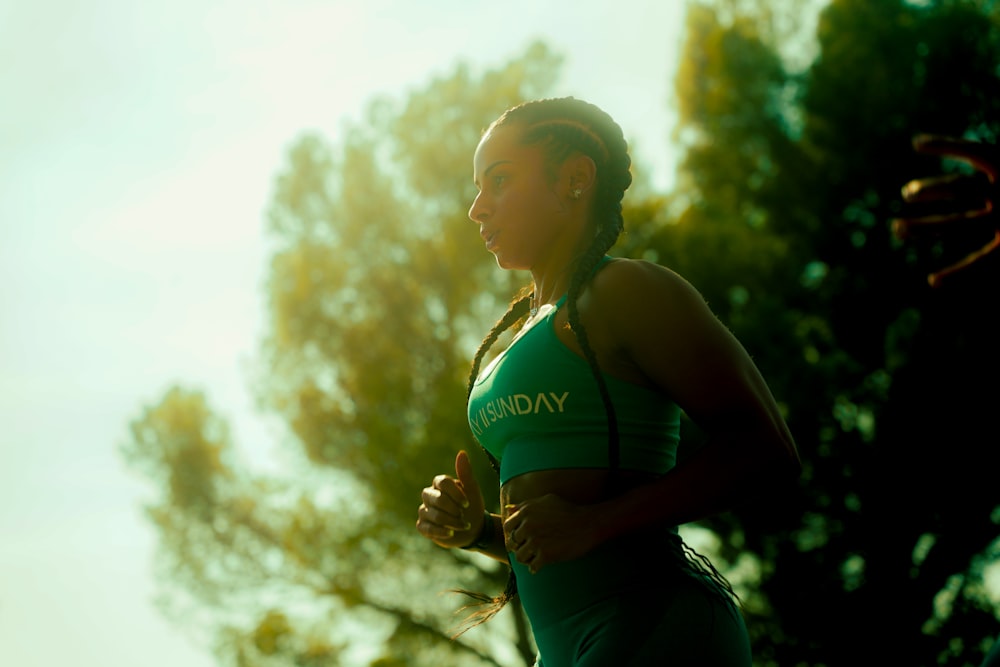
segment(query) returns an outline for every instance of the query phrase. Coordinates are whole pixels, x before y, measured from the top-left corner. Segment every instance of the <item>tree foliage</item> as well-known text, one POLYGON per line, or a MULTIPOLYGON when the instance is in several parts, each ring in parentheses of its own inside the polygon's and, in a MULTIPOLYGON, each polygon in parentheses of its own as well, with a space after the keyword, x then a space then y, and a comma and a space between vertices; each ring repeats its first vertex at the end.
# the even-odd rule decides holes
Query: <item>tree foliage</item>
POLYGON ((757 658, 761 664, 846 665, 867 654, 874 661, 908 665, 977 664, 998 631, 995 609, 983 591, 983 565, 996 558, 1000 489, 993 476, 1000 458, 990 407, 998 402, 997 362, 990 345, 997 335, 995 270, 944 293, 929 291, 922 276, 970 247, 902 247, 890 237, 888 221, 900 212, 899 187, 910 178, 937 173, 942 165, 913 155, 909 139, 919 131, 993 138, 997 131, 998 35, 995 3, 834 0, 823 9, 817 31, 818 57, 800 72, 783 60, 774 20, 777 3, 728 2, 695 5, 690 9, 687 48, 676 84, 682 113, 679 134, 689 147, 681 168, 689 203, 675 228, 664 227, 664 245, 680 238, 686 274, 714 300, 718 310, 752 352, 784 405, 807 466, 798 498, 766 518, 747 511, 711 523, 730 552, 747 550, 761 558, 761 592, 747 601, 757 658), (683 240, 698 235, 735 240, 732 252, 712 246, 723 262, 696 258, 683 240))
MULTIPOLYGON (((465 213, 472 198, 471 153, 482 130, 505 108, 551 88, 560 58, 538 44, 504 67, 475 76, 465 65, 413 92, 402 103, 389 99, 374 100, 362 122, 345 124, 336 143, 314 134, 301 137, 289 150, 288 163, 277 177, 268 223, 274 250, 268 282, 269 327, 254 376, 261 407, 285 423, 301 461, 293 476, 266 479, 221 463, 234 458, 222 421, 213 415, 201 393, 176 388, 135 420, 125 454, 166 491, 149 512, 162 534, 162 558, 173 582, 210 608, 220 655, 227 665, 330 664, 331 660, 376 665, 497 664, 504 654, 532 654, 527 629, 515 608, 486 628, 454 641, 450 637, 461 621, 453 613, 466 599, 439 595, 450 586, 499 592, 506 575, 484 557, 438 549, 413 530, 420 489, 472 444, 463 410, 470 351, 523 277, 502 275, 491 263, 465 213)), ((474 460, 484 480, 494 475, 483 457, 474 460)))
MULTIPOLYGON (((911 135, 928 131, 994 139, 998 129, 998 7, 987 0, 832 0, 819 16, 813 60, 794 59, 787 45, 801 42, 796 3, 758 0, 706 0, 689 6, 684 54, 676 80, 679 143, 684 152, 675 190, 626 201, 627 235, 615 252, 657 260, 689 278, 752 353, 777 397, 801 448, 806 470, 800 484, 778 501, 738 509, 702 524, 718 537, 713 550, 743 592, 756 659, 760 665, 849 665, 868 655, 872 661, 906 665, 975 664, 998 631, 996 608, 983 587, 984 570, 997 560, 1000 486, 994 478, 1000 458, 992 412, 999 399, 995 275, 987 268, 945 293, 927 289, 923 275, 969 249, 953 242, 903 246, 891 238, 887 222, 900 211, 899 186, 943 167, 910 151, 911 135)), ((548 93, 558 69, 558 57, 537 44, 503 68, 474 75, 465 65, 410 92, 404 100, 376 99, 361 122, 345 123, 334 141, 312 133, 296 140, 276 181, 268 228, 274 247, 267 288, 268 322, 254 383, 262 409, 285 423, 298 466, 284 476, 253 473, 239 465, 226 428, 201 393, 176 387, 134 419, 124 456, 162 492, 147 510, 160 533, 170 602, 211 629, 222 663, 238 666, 512 664, 531 660, 530 635, 517 608, 453 642, 458 597, 438 595, 450 586, 497 592, 506 574, 488 560, 432 547, 412 530, 419 490, 471 443, 464 417, 464 386, 470 352, 524 277, 502 274, 490 262, 465 215, 474 193, 468 169, 479 133, 504 107, 548 93)), ((475 447, 470 448, 482 480, 493 475, 475 447)), ((699 446, 698 429, 685 423, 685 448, 699 446)))

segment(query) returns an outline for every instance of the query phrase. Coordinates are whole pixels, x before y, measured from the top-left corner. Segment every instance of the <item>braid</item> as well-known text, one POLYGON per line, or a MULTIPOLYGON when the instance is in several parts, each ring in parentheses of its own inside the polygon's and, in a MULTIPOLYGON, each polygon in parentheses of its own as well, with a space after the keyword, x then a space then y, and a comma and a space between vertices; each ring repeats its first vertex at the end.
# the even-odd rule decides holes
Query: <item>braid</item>
POLYGON ((601 229, 591 245, 580 259, 567 293, 567 312, 569 325, 574 334, 595 379, 604 405, 608 424, 608 454, 610 474, 608 485, 613 489, 617 478, 620 460, 620 449, 619 434, 615 409, 606 383, 597 360, 596 355, 589 343, 587 332, 581 321, 578 306, 578 298, 594 270, 618 236, 618 230, 609 225, 601 229))
MULTIPOLYGON (((513 299, 506 312, 495 324, 481 343, 474 356, 467 383, 467 399, 471 395, 485 355, 504 331, 512 327, 529 312, 530 305, 533 294, 529 287, 524 287, 513 299)), ((462 607, 459 611, 478 605, 485 605, 483 609, 478 610, 465 619, 452 639, 455 639, 468 630, 489 620, 505 606, 517 596, 517 585, 513 570, 510 568, 504 590, 498 596, 492 597, 482 593, 461 589, 454 590, 472 598, 475 602, 462 607)), ((497 475, 500 475, 500 462, 485 447, 481 447, 497 475)))
MULTIPOLYGON (((480 344, 474 357, 467 382, 467 401, 472 392, 479 373, 483 358, 502 333, 511 327, 528 313, 532 296, 529 288, 522 288, 508 307, 507 311, 497 322, 480 344)), ((499 461, 487 450, 483 448, 495 472, 499 475, 499 461)))

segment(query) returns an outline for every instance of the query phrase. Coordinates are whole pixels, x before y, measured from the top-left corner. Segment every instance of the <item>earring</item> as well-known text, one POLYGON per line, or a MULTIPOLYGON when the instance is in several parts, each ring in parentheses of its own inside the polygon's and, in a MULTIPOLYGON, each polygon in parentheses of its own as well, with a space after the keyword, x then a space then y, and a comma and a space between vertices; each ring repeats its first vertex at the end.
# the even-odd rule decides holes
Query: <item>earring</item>
POLYGON ((575 199, 579 199, 582 193, 582 188, 577 187, 571 191, 571 198, 575 200, 575 199))

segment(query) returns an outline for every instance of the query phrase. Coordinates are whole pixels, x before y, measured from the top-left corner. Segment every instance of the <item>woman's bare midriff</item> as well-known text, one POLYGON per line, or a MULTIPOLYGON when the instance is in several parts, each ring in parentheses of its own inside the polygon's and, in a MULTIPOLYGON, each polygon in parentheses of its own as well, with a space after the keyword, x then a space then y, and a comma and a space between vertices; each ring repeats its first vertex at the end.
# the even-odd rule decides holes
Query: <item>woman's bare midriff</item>
MULTIPOLYGON (((608 471, 603 469, 589 469, 577 468, 534 471, 517 476, 505 482, 500 491, 502 516, 506 519, 508 512, 506 505, 514 505, 549 494, 554 494, 569 502, 580 505, 594 504, 607 499, 607 485, 608 471)), ((623 470, 618 472, 617 490, 623 491, 652 481, 657 477, 650 473, 623 470)))

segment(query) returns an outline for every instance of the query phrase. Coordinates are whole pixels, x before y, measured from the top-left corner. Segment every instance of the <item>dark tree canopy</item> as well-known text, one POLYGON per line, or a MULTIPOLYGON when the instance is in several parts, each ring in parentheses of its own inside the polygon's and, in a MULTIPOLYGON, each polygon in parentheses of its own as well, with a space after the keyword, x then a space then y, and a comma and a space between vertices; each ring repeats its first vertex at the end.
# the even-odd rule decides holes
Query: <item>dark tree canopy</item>
POLYGON ((701 4, 691 9, 687 47, 677 85, 682 111, 680 134, 689 145, 681 173, 692 191, 681 193, 691 202, 674 229, 665 227, 664 236, 741 239, 712 253, 723 260, 699 264, 689 245, 664 238, 661 246, 680 248, 671 256, 706 294, 754 355, 786 409, 807 466, 799 494, 778 517, 736 513, 741 522, 713 521, 725 544, 763 556, 760 615, 750 623, 760 664, 847 665, 867 654, 873 661, 907 665, 977 664, 1000 628, 982 583, 984 564, 996 559, 1000 501, 998 434, 991 407, 1000 397, 998 363, 989 343, 997 339, 997 272, 987 268, 943 293, 929 290, 923 276, 973 247, 903 247, 890 236, 889 222, 900 210, 899 187, 911 178, 940 172, 941 164, 911 152, 910 137, 922 131, 993 139, 997 129, 999 44, 995 3, 837 0, 825 7, 817 27, 818 56, 805 71, 783 66, 768 13, 748 2, 729 14, 701 4), (789 530, 770 530, 777 517, 789 530))

